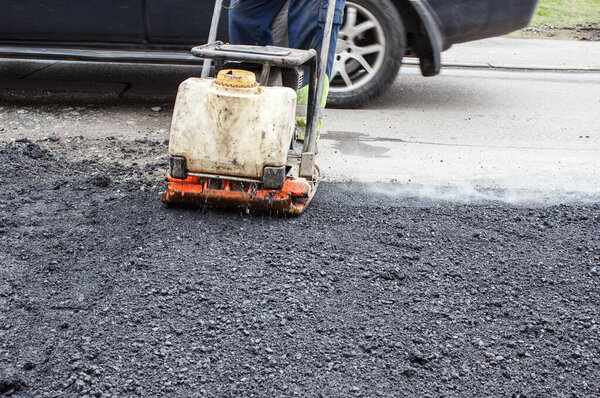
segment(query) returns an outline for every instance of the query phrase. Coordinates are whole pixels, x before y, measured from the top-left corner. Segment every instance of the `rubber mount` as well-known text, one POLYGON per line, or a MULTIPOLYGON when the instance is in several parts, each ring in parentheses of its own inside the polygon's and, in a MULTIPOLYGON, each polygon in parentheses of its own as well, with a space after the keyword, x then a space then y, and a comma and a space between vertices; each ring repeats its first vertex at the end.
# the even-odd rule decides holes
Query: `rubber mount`
POLYGON ((184 180, 187 178, 186 161, 184 157, 173 156, 169 156, 169 161, 170 175, 174 178, 184 180))
POLYGON ((286 174, 285 170, 285 166, 277 167, 272 167, 266 166, 263 171, 263 180, 264 188, 267 189, 279 190, 283 187, 285 179, 286 174))

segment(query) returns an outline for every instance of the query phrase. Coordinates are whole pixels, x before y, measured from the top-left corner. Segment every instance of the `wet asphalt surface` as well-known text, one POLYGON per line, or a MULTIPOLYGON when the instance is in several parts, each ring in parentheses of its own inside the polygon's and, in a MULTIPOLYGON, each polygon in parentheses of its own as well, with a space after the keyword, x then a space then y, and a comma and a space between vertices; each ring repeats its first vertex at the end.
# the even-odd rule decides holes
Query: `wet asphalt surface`
POLYGON ((497 202, 459 203, 386 196, 372 192, 366 184, 323 183, 308 213, 294 219, 229 212, 168 208, 158 201, 166 149, 162 142, 103 140, 104 144, 120 147, 130 163, 71 156, 64 143, 52 138, 38 141, 21 140, 0 145, 0 377, 0 395, 20 397, 69 396, 200 396, 205 397, 277 396, 370 397, 425 396, 600 397, 600 204, 538 205, 509 205, 497 202), (153 162, 134 162, 141 155, 157 159, 153 162))

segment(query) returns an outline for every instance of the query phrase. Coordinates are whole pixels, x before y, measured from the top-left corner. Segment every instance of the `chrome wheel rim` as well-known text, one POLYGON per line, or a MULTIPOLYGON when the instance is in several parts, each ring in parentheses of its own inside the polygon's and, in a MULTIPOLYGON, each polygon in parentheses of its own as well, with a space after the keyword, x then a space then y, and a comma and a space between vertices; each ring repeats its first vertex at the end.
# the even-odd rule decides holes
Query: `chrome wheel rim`
POLYGON ((346 2, 344 22, 339 32, 336 47, 336 53, 332 69, 330 91, 336 93, 350 92, 365 85, 375 77, 382 65, 385 51, 385 37, 383 28, 375 16, 368 10, 362 6, 352 2, 346 2))

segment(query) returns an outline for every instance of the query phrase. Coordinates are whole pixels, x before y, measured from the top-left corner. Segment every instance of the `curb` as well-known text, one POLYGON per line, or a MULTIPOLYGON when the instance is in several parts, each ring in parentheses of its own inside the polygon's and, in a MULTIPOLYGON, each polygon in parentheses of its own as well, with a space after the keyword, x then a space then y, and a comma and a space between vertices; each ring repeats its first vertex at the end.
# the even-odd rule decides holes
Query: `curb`
MULTIPOLYGON (((532 71, 561 72, 592 73, 596 73, 600 72, 600 68, 565 67, 557 66, 522 65, 513 65, 509 64, 501 65, 495 65, 492 63, 472 63, 462 62, 458 63, 452 62, 442 62, 442 68, 484 69, 507 70, 532 71)), ((401 65, 419 66, 419 59, 404 59, 401 65)))

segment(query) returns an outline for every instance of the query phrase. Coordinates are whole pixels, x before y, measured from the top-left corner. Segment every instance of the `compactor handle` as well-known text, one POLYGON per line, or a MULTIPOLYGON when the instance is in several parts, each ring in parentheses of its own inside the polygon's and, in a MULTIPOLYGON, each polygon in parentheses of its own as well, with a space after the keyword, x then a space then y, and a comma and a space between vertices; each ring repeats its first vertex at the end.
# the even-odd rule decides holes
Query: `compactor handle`
POLYGON ((314 90, 309 89, 307 116, 307 120, 300 171, 300 176, 305 177, 311 177, 313 172, 316 147, 316 143, 319 118, 321 114, 321 103, 323 92, 329 52, 331 41, 331 36, 335 11, 336 0, 329 0, 328 5, 321 49, 319 56, 315 82, 312 75, 310 85, 317 84, 314 90))
MULTIPOLYGON (((217 32, 222 6, 222 0, 216 0, 213 12, 210 29, 209 31, 208 44, 210 44, 216 41, 217 32)), ((201 75, 202 78, 207 78, 210 72, 211 60, 205 57, 203 64, 201 75)))

